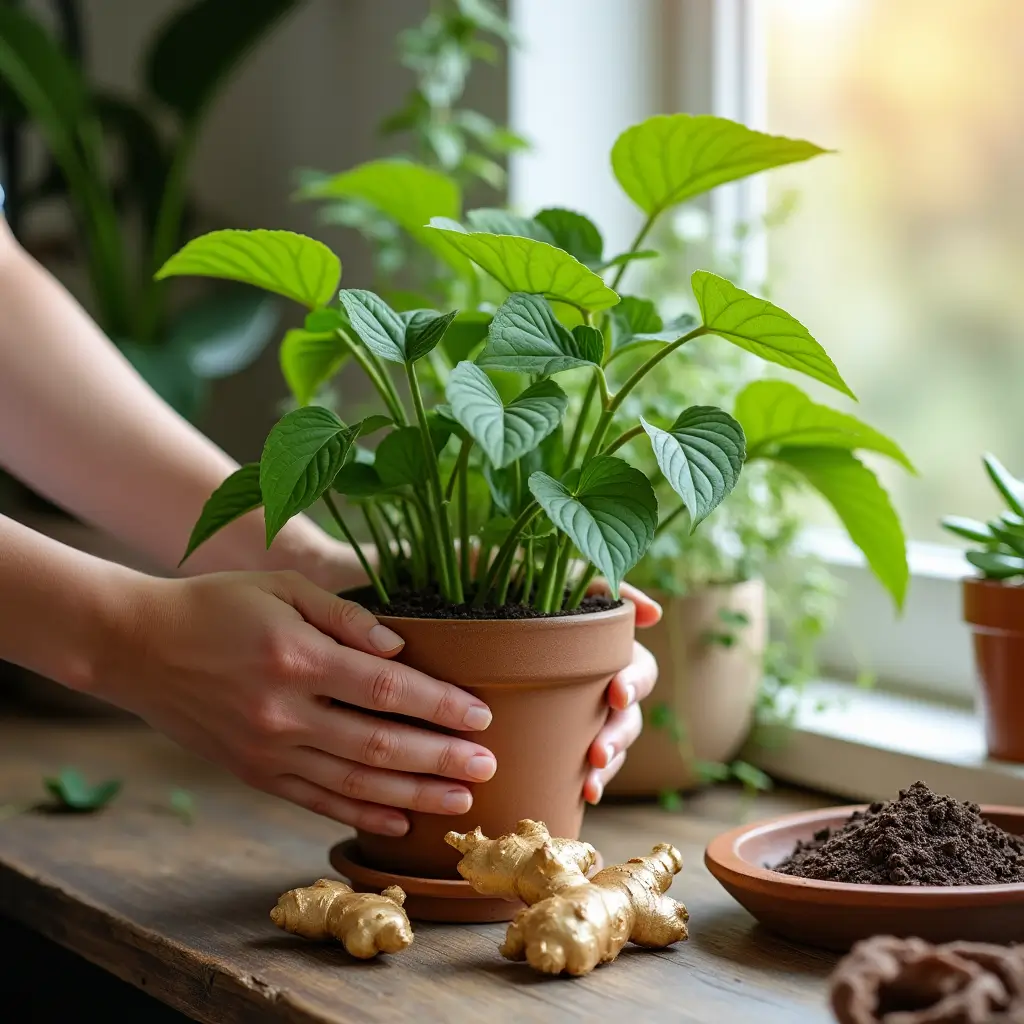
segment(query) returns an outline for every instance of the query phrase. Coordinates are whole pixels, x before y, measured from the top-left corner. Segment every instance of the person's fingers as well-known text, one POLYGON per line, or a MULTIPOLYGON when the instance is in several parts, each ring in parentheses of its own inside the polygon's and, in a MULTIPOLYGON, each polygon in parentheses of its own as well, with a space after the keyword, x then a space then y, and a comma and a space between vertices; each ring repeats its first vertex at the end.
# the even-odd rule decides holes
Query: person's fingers
POLYGON ((589 774, 584 787, 584 798, 589 804, 596 805, 602 799, 606 785, 621 768, 627 756, 623 753, 617 756, 608 766, 602 769, 594 769, 589 774))
POLYGON ((273 574, 272 579, 277 595, 295 608, 307 622, 342 645, 382 657, 392 657, 402 650, 405 642, 398 634, 380 623, 372 613, 357 603, 336 596, 320 588, 297 572, 285 571, 273 574))
MULTIPOLYGON (((631 601, 636 609, 636 628, 647 628, 658 623, 662 616, 662 608, 656 601, 637 588, 627 583, 621 583, 620 588, 620 596, 631 601)), ((602 578, 598 578, 591 583, 588 589, 588 594, 610 594, 609 582, 602 578)))
POLYGON ((653 690, 658 678, 658 665, 652 654, 640 644, 634 641, 634 654, 632 662, 615 676, 609 685, 606 698, 609 706, 615 709, 622 710, 637 702, 645 699, 653 690))
POLYGON ((349 708, 313 705, 307 716, 308 737, 305 743, 329 754, 350 759, 372 767, 439 776, 467 781, 488 781, 496 771, 496 759, 485 747, 460 738, 378 718, 349 708))
POLYGON ((296 774, 310 782, 348 800, 358 803, 401 808, 435 814, 465 814, 472 806, 472 795, 467 787, 447 781, 403 772, 371 767, 308 748, 297 748, 290 757, 290 765, 296 774))
POLYGON ((608 767, 618 755, 625 752, 639 736, 642 730, 643 724, 639 705, 634 704, 624 711, 614 710, 609 712, 605 725, 595 739, 589 750, 589 761, 594 768, 601 769, 608 767))
POLYGON ((302 669, 317 694, 373 711, 406 716, 453 729, 475 731, 486 729, 491 721, 491 712, 485 703, 455 686, 442 682, 412 668, 349 648, 334 645, 324 638, 319 638, 324 642, 311 644, 309 664, 302 669))
POLYGON ((361 830, 384 835, 398 836, 406 834, 409 827, 408 818, 396 809, 349 799, 295 775, 284 775, 276 778, 267 791, 315 813, 361 830))

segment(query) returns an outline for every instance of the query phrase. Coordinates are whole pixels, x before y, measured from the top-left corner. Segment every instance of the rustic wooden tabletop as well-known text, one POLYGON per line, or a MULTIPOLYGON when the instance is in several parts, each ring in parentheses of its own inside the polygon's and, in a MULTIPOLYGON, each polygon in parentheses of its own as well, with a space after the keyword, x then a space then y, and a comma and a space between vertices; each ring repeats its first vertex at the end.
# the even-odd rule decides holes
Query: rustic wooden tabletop
POLYGON ((500 958, 497 949, 505 926, 417 925, 414 946, 397 956, 365 963, 352 960, 339 947, 312 945, 274 929, 267 914, 281 892, 330 873, 326 853, 346 829, 249 789, 143 728, 129 723, 62 723, 0 718, 0 809, 0 874, 0 911, 199 1021, 348 1024, 413 1020, 419 1022, 606 1021, 789 1024, 823 1024, 831 1019, 825 1007, 825 980, 835 960, 827 954, 797 948, 766 933, 722 890, 702 865, 702 850, 711 836, 743 819, 822 804, 821 798, 789 790, 758 799, 752 810, 736 791, 716 790, 691 799, 681 812, 667 813, 648 805, 604 806, 589 813, 584 833, 610 863, 647 852, 654 842, 671 841, 683 851, 686 864, 671 893, 686 903, 691 913, 691 939, 663 952, 626 947, 618 961, 583 979, 551 979, 500 958), (114 776, 126 780, 122 796, 100 814, 74 816, 13 811, 42 797, 41 777, 73 764, 94 781, 114 776), (195 800, 196 819, 189 825, 169 811, 170 789, 186 789, 195 800))

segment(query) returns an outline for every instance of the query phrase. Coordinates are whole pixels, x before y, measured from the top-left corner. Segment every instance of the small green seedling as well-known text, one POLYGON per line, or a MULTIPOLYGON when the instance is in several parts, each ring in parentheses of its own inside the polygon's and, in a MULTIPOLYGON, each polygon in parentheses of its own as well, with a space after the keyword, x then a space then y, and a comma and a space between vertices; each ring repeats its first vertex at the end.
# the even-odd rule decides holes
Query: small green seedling
POLYGON ((93 786, 89 784, 78 770, 72 767, 64 767, 58 776, 43 778, 45 787, 63 809, 76 812, 90 812, 98 810, 110 803, 118 794, 122 787, 122 781, 118 779, 111 779, 93 786))

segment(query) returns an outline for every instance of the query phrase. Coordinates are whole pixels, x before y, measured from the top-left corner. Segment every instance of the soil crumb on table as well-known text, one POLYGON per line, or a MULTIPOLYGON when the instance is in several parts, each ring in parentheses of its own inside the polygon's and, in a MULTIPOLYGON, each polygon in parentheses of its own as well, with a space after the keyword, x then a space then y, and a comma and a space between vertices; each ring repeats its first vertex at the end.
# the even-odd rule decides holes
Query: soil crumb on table
POLYGON ((1024 837, 1013 835, 982 818, 978 805, 934 793, 925 783, 919 782, 900 792, 897 800, 873 804, 864 812, 855 812, 846 824, 837 829, 822 829, 809 841, 800 841, 792 853, 773 869, 781 873, 819 880, 873 885, 944 886, 1024 883, 1024 837))

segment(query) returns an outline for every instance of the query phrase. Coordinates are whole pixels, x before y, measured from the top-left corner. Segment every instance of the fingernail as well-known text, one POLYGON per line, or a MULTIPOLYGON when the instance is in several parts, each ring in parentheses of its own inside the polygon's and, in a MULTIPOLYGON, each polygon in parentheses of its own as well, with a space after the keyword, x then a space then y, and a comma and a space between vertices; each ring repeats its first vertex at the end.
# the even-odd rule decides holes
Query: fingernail
POLYGON ((471 757, 466 764, 466 774, 475 779, 482 781, 487 781, 493 776, 496 770, 496 761, 492 756, 479 754, 471 757))
POLYGON ((604 789, 603 783, 599 782, 596 782, 594 788, 594 793, 592 798, 589 802, 593 805, 598 804, 602 798, 604 789))
POLYGON ((398 817, 390 817, 384 820, 383 825, 384 830, 388 835, 399 836, 405 835, 409 827, 408 820, 398 817))
POLYGON ((602 767, 607 767, 614 758, 616 753, 613 745, 609 743, 604 745, 605 759, 605 765, 602 767))
POLYGON ((489 709, 483 705, 476 705, 469 708, 464 716, 463 723, 468 730, 481 731, 487 728, 490 724, 492 719, 492 715, 489 709))
POLYGON ((396 633, 382 624, 377 624, 371 628, 368 634, 368 638, 372 646, 377 650, 383 653, 390 653, 404 646, 404 640, 396 633))
POLYGON ((626 701, 626 705, 629 706, 636 702, 637 693, 634 684, 626 684, 625 689, 626 701))
POLYGON ((441 805, 444 810, 453 813, 459 814, 468 812, 472 803, 472 797, 466 790, 449 790, 444 796, 441 801, 441 805))

